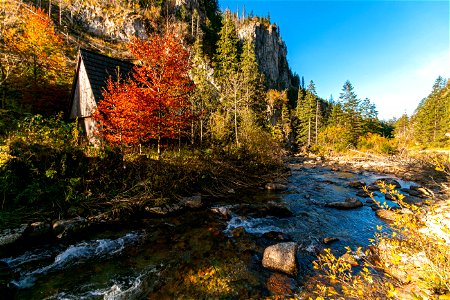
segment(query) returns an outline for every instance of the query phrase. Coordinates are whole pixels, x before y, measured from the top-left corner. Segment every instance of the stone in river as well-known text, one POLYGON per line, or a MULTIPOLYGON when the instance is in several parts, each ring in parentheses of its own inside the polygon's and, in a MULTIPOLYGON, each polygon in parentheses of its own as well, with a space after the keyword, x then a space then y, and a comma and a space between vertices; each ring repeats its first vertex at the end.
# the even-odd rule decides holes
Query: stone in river
POLYGON ((370 196, 363 190, 361 190, 357 192, 356 195, 357 196, 364 198, 369 198, 370 196))
POLYGON ((348 185, 349 187, 356 188, 361 188, 365 186, 365 183, 361 181, 351 181, 353 182, 349 182, 348 185))
POLYGON ((376 210, 376 212, 377 217, 378 217, 385 220, 390 221, 395 221, 397 214, 394 212, 390 210, 384 209, 380 209, 376 210))
POLYGON ((326 237, 324 238, 323 238, 322 242, 325 244, 329 244, 334 242, 339 241, 339 239, 335 237, 326 237))
POLYGON ((281 243, 267 247, 264 251, 262 265, 266 268, 276 271, 282 272, 292 276, 296 274, 297 270, 296 254, 298 246, 295 242, 289 242, 285 243, 281 243))
POLYGON ((328 203, 324 206, 328 207, 340 209, 351 209, 358 208, 363 206, 363 203, 357 199, 355 198, 349 198, 342 202, 334 202, 328 203))
POLYGON ((279 183, 267 183, 265 186, 266 189, 268 190, 279 191, 286 190, 287 188, 287 186, 283 184, 279 183))
POLYGON ((400 183, 396 180, 391 178, 379 178, 381 179, 377 179, 372 185, 378 185, 382 183, 383 182, 387 185, 391 185, 395 186, 396 189, 400 189, 401 187, 400 183))

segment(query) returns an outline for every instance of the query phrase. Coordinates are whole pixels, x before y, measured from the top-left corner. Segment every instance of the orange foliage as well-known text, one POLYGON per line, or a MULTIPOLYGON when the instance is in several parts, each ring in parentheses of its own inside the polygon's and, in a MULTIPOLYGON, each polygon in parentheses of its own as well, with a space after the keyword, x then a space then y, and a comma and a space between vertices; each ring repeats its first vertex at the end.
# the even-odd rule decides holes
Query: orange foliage
POLYGON ((103 95, 104 99, 98 103, 98 109, 94 116, 99 124, 100 131, 108 142, 117 145, 128 145, 139 144, 151 140, 157 140, 159 145, 162 138, 172 139, 181 136, 189 125, 193 117, 191 105, 187 96, 195 86, 189 76, 190 65, 189 52, 175 36, 171 34, 163 36, 154 35, 147 40, 133 39, 129 45, 131 51, 139 63, 134 67, 132 77, 124 82, 113 83, 110 79, 107 89, 103 95))
MULTIPOLYGON (((68 92, 69 74, 64 53, 64 40, 56 33, 52 22, 48 17, 44 10, 32 7, 23 7, 21 18, 21 25, 16 27, 10 28, 4 32, 4 40, 11 53, 17 58, 19 62, 15 69, 15 75, 16 79, 15 86, 20 87, 25 102, 35 108, 40 106, 57 105, 59 100, 62 109, 61 99, 56 99, 55 95, 68 92)), ((65 95, 60 95, 62 99, 65 95)))

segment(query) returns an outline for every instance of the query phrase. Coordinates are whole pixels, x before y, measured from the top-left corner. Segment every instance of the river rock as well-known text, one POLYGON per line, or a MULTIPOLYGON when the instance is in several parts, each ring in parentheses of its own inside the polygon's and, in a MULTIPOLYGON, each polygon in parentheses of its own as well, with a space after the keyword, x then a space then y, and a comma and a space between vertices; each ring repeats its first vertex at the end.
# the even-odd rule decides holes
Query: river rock
POLYGON ((385 209, 379 209, 377 210, 376 211, 376 216, 382 219, 389 221, 395 221, 397 215, 394 211, 385 209))
POLYGON ((202 202, 202 198, 199 194, 198 196, 184 197, 181 201, 182 205, 188 208, 192 209, 196 209, 201 208, 203 204, 202 202))
POLYGON ((296 254, 298 246, 295 242, 287 242, 285 243, 281 243, 267 247, 264 251, 262 262, 262 265, 266 268, 276 271, 282 272, 292 276, 296 274, 297 270, 296 254))
POLYGON ((335 237, 326 237, 322 239, 322 242, 325 244, 331 244, 331 243, 339 241, 339 239, 335 237))
POLYGON ((279 183, 268 183, 265 185, 265 189, 275 191, 279 191, 286 190, 287 188, 287 186, 283 184, 279 183))
POLYGON ((270 204, 266 207, 267 211, 266 215, 278 217, 282 218, 286 217, 290 217, 294 216, 293 212, 288 208, 286 206, 271 202, 268 203, 270 204))
POLYGON ((417 197, 421 195, 422 194, 418 191, 414 189, 403 188, 400 190, 404 193, 406 193, 410 195, 411 196, 415 196, 417 197))
POLYGON ((357 192, 356 195, 356 196, 364 198, 370 198, 370 194, 369 196, 364 190, 361 190, 357 192))
POLYGON ((400 189, 401 187, 400 183, 396 180, 391 178, 379 178, 381 179, 377 179, 374 183, 373 181, 372 185, 378 185, 382 183, 383 182, 388 185, 391 185, 395 186, 396 189, 400 189))
POLYGON ((325 204, 326 207, 341 209, 351 209, 358 208, 363 206, 363 203, 357 199, 355 198, 349 198, 342 202, 333 202, 325 204))
POLYGON ((295 279, 292 278, 286 275, 278 273, 275 273, 270 275, 266 282, 266 286, 269 291, 270 291, 272 295, 276 296, 280 295, 284 298, 288 295, 295 295, 296 283, 295 279))
POLYGON ((151 207, 145 207, 144 210, 152 215, 157 216, 164 216, 175 213, 181 211, 184 207, 184 206, 178 203, 172 203, 170 204, 166 204, 161 206, 151 207))
POLYGON ((367 186, 368 190, 371 191, 379 191, 380 189, 380 187, 379 186, 375 184, 370 184, 372 185, 367 186))
POLYGON ((364 187, 365 185, 365 183, 361 181, 351 181, 353 182, 349 182, 348 185, 350 187, 355 188, 359 188, 357 189, 364 187))
POLYGON ((238 226, 240 227, 234 228, 231 232, 231 233, 233 236, 234 237, 241 237, 245 234, 246 234, 245 228, 242 226, 238 226))
MULTIPOLYGON (((418 192, 420 197, 435 197, 434 192, 429 189, 425 187, 419 186, 412 186, 411 185, 410 190, 414 190, 418 192)), ((414 196, 413 194, 412 196, 414 196)))
POLYGON ((281 241, 286 242, 291 240, 291 237, 281 232, 273 231, 268 231, 270 232, 265 232, 262 236, 262 237, 270 240, 281 241))
POLYGON ((86 219, 81 217, 65 220, 59 220, 54 223, 53 224, 52 228, 54 233, 56 237, 60 239, 68 237, 74 234, 76 234, 87 228, 89 224, 87 220, 86 219))
POLYGON ((385 193, 387 194, 384 194, 386 200, 396 201, 397 200, 396 196, 393 195, 389 193, 385 193))
POLYGON ((44 222, 39 221, 41 222, 35 222, 31 224, 30 225, 28 230, 27 236, 33 239, 42 238, 51 234, 51 224, 44 222))
POLYGON ((10 245, 18 241, 22 238, 23 238, 28 228, 28 224, 23 224, 19 227, 14 229, 8 229, 1 231, 0 232, 0 247, 10 245))
POLYGON ((340 259, 354 267, 354 266, 358 266, 359 264, 356 258, 350 253, 344 253, 340 258, 340 259))
POLYGON ((214 207, 213 209, 212 207, 210 211, 215 214, 220 216, 222 218, 220 219, 229 220, 231 217, 231 212, 229 208, 225 207, 214 207))

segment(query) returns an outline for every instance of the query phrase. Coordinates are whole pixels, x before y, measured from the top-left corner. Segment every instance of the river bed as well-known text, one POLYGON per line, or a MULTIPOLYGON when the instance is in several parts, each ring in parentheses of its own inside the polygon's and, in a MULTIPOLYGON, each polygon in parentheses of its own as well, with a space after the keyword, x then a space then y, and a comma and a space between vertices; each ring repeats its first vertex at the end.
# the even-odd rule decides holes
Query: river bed
MULTIPOLYGON (((209 210, 193 211, 170 217, 144 220, 131 224, 124 224, 123 228, 93 233, 80 240, 40 246, 10 257, 0 258, 15 274, 11 283, 16 287, 14 298, 19 299, 206 299, 213 298, 238 299, 261 298, 278 293, 291 294, 299 291, 306 277, 313 272, 311 263, 322 248, 329 247, 337 254, 345 252, 344 246, 356 247, 369 245, 369 240, 374 234, 378 225, 386 225, 381 219, 377 218, 367 199, 355 196, 358 190, 348 186, 349 182, 363 181, 369 184, 387 175, 352 171, 338 171, 325 167, 304 166, 301 162, 293 160, 288 165, 292 171, 284 183, 287 188, 280 192, 260 190, 216 202, 212 206, 226 208, 230 213, 229 219, 225 219, 209 210), (264 269, 261 265, 262 254, 265 247, 284 240, 291 240, 299 244, 297 258, 299 265, 298 275, 293 278, 264 269), (344 200, 350 197, 356 197, 364 203, 364 207, 348 210, 342 210, 326 207, 327 203, 344 200), (268 203, 285 206, 293 213, 289 216, 272 215, 263 209, 268 203), (321 241, 327 237, 338 238, 337 242, 325 246, 321 241)), ((404 189, 413 183, 397 179, 404 189)), ((384 203, 384 196, 376 191, 375 197, 384 203)), ((388 205, 395 206, 392 202, 387 201, 388 205)))

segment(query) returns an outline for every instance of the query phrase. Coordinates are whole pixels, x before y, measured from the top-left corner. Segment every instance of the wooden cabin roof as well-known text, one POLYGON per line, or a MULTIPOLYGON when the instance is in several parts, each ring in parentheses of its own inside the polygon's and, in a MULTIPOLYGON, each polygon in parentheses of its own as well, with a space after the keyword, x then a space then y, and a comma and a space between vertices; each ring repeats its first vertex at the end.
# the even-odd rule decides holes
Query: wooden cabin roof
POLYGON ((89 51, 84 49, 80 49, 80 55, 88 76, 89 80, 96 102, 98 102, 102 97, 102 91, 106 88, 108 79, 111 76, 113 80, 117 80, 117 73, 119 72, 121 78, 126 78, 130 75, 134 65, 130 62, 113 58, 100 54, 89 51))

